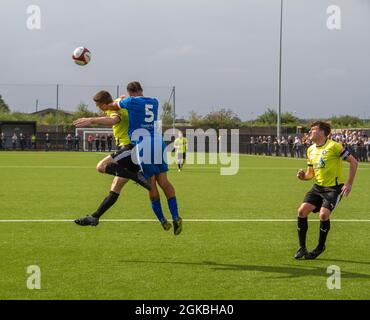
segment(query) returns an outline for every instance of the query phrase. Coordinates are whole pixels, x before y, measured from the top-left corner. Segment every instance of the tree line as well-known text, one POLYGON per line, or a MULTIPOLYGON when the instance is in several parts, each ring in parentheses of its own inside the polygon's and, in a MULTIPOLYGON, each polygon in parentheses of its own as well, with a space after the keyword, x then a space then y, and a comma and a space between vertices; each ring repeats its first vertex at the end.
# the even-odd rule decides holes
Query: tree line
MULTIPOLYGON (((277 112, 269 108, 261 114, 257 116, 255 120, 242 121, 238 115, 230 109, 220 108, 218 110, 212 111, 205 115, 201 115, 195 111, 191 111, 188 116, 184 121, 194 127, 206 127, 218 129, 221 128, 237 128, 259 126, 276 126, 277 120, 277 112)), ((82 117, 90 117, 99 116, 99 112, 93 112, 89 110, 87 104, 81 102, 77 107, 75 112, 68 114, 62 111, 58 111, 44 115, 31 114, 19 112, 12 112, 0 94, 0 120, 27 121, 36 121, 40 124, 51 125, 70 125, 75 120, 82 117)), ((333 116, 328 119, 334 128, 370 128, 370 123, 369 119, 363 120, 358 117, 349 115, 343 115, 339 116, 333 116)), ((309 126, 310 119, 300 119, 291 112, 284 112, 281 116, 281 122, 283 126, 295 127, 296 126, 309 126)), ((168 102, 162 103, 160 118, 164 126, 171 126, 173 123, 173 110, 172 105, 168 102)))

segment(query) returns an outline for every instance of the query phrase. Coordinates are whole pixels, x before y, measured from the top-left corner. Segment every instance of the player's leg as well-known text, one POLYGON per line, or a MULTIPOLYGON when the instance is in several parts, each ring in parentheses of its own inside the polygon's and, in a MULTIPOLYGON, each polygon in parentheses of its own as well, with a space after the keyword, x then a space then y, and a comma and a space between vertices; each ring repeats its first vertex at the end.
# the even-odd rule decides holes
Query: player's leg
POLYGON ((313 186, 311 190, 306 194, 302 203, 298 210, 297 225, 298 235, 300 247, 297 252, 295 256, 296 260, 301 258, 306 257, 308 252, 306 248, 306 236, 308 228, 308 215, 312 212, 318 212, 320 207, 322 206, 323 199, 319 191, 316 186, 313 186))
POLYGON ((179 152, 178 155, 178 165, 179 171, 181 171, 183 166, 183 153, 179 152))
POLYGON ((185 163, 186 159, 186 152, 183 152, 182 157, 181 169, 182 169, 185 163))
POLYGON ((299 248, 295 255, 295 258, 298 259, 303 258, 308 252, 306 246, 306 238, 308 227, 308 216, 311 212, 315 210, 315 205, 311 204, 312 203, 303 202, 298 209, 297 214, 298 214, 297 221, 297 227, 299 243, 299 248))
POLYGON ((321 207, 320 212, 320 223, 319 238, 319 242, 317 247, 312 251, 307 254, 305 258, 310 260, 312 259, 316 259, 321 253, 325 251, 325 245, 328 233, 329 233, 330 227, 330 216, 331 212, 328 208, 321 207))
POLYGON ((98 163, 97 168, 99 172, 121 177, 133 180, 145 188, 150 190, 150 183, 144 178, 143 174, 139 171, 140 169, 139 165, 134 164, 131 158, 131 154, 132 146, 128 146, 123 148, 108 156, 98 163))
POLYGON ((179 153, 177 150, 175 155, 176 157, 176 163, 178 167, 178 171, 180 172, 181 170, 181 166, 179 157, 179 153))
POLYGON ((181 233, 182 229, 182 220, 178 212, 178 208, 176 196, 174 187, 173 186, 170 182, 167 177, 167 173, 166 172, 162 172, 157 175, 156 174, 156 179, 161 188, 165 194, 167 199, 169 209, 171 213, 173 221, 174 229, 174 234, 177 235, 181 233))
POLYGON ((171 225, 164 216, 160 200, 160 195, 158 190, 156 181, 156 177, 153 175, 154 176, 150 177, 151 189, 149 192, 149 197, 151 202, 151 206, 153 211, 161 224, 164 230, 168 231, 171 227, 171 225))
POLYGON ((75 223, 82 226, 87 226, 89 225, 94 226, 98 225, 100 217, 115 204, 119 197, 121 191, 123 187, 129 180, 124 178, 118 177, 114 177, 108 196, 104 199, 96 211, 91 215, 81 218, 75 220, 75 223))
POLYGON ((334 188, 330 189, 322 194, 323 198, 322 206, 321 206, 319 215, 320 219, 320 223, 319 240, 318 246, 311 252, 306 256, 306 259, 314 259, 318 257, 321 253, 325 251, 325 245, 326 241, 330 228, 330 216, 333 211, 338 204, 342 197, 342 193, 341 191, 342 185, 341 185, 334 188))
POLYGON ((92 216, 99 219, 107 210, 111 208, 118 199, 121 191, 123 187, 128 181, 128 179, 119 177, 114 177, 111 187, 110 192, 106 198, 103 201, 97 210, 92 216))

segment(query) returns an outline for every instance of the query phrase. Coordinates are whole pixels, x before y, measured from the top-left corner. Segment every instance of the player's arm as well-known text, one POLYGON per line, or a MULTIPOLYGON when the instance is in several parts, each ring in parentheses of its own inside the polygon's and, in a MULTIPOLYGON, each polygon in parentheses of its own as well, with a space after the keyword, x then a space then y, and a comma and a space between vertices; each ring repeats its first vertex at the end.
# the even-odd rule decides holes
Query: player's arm
POLYGON ((111 102, 113 103, 105 104, 103 108, 105 109, 103 110, 120 110, 120 107, 119 102, 115 101, 111 102))
POLYGON ((303 180, 309 180, 313 179, 315 175, 314 173, 313 166, 309 164, 305 172, 303 169, 300 169, 297 174, 298 179, 303 180))
POLYGON ((130 101, 130 97, 120 96, 120 99, 122 100, 116 101, 111 102, 113 103, 106 104, 103 106, 103 110, 119 110, 122 108, 127 109, 128 107, 128 102, 130 101))
POLYGON ((178 142, 178 139, 175 139, 174 144, 174 148, 175 146, 176 152, 180 147, 180 146, 178 142))
POLYGON ((91 125, 95 125, 112 126, 116 124, 120 121, 120 117, 117 115, 115 115, 111 117, 105 116, 107 117, 84 118, 77 119, 77 120, 72 123, 77 127, 82 127, 91 125))
POLYGON ((342 188, 342 191, 344 196, 348 196, 351 191, 351 190, 354 180, 357 171, 358 163, 358 162, 353 155, 351 155, 349 151, 345 148, 343 148, 340 155, 342 159, 348 162, 350 167, 349 172, 349 176, 347 181, 342 188))

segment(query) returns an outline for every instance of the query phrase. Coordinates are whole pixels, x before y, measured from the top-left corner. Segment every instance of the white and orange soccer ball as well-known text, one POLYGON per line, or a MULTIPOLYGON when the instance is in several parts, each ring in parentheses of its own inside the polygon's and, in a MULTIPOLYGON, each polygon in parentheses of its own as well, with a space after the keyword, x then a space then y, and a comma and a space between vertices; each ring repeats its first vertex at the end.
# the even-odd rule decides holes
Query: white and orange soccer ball
POLYGON ((91 58, 91 53, 87 48, 83 47, 79 47, 75 49, 72 56, 73 59, 76 64, 82 66, 86 65, 90 62, 91 58))

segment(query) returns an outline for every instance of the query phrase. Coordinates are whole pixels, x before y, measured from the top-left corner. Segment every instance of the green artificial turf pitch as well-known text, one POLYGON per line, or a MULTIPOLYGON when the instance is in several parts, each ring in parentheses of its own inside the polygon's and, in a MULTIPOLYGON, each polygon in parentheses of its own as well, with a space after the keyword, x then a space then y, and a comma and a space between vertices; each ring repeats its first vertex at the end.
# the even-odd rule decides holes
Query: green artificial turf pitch
MULTIPOLYGON (((186 165, 183 172, 178 173, 175 166, 171 166, 169 176, 176 188, 180 214, 184 218, 183 233, 177 236, 163 230, 152 214, 146 190, 130 182, 124 189, 117 203, 103 218, 112 221, 103 221, 96 227, 79 227, 70 220, 94 211, 109 190, 111 177, 96 172, 95 164, 106 155, 97 153, 1 152, 0 157, 0 220, 19 220, 0 223, 0 299, 370 299, 370 165, 360 164, 351 196, 343 200, 334 212, 326 250, 316 261, 295 261, 293 256, 297 248, 296 210, 312 183, 297 181, 296 170, 306 165, 304 160, 240 155, 240 170, 235 176, 222 176, 218 165, 186 165), (41 290, 29 290, 26 285, 29 265, 38 265, 41 270, 41 290), (341 289, 328 290, 327 285, 327 267, 337 265, 341 272, 341 289), (130 221, 114 221, 118 219, 127 219, 130 221)), ((309 225, 308 245, 311 250, 316 244, 319 234, 317 216, 312 214, 309 225)), ((171 218, 163 194, 162 203, 166 217, 171 218)))

